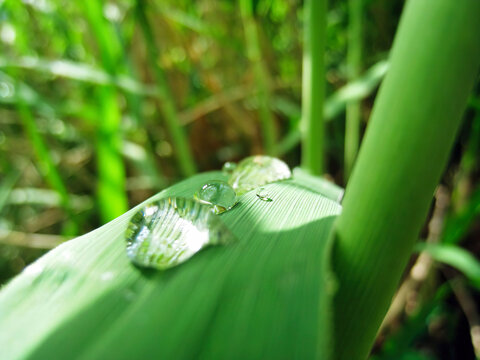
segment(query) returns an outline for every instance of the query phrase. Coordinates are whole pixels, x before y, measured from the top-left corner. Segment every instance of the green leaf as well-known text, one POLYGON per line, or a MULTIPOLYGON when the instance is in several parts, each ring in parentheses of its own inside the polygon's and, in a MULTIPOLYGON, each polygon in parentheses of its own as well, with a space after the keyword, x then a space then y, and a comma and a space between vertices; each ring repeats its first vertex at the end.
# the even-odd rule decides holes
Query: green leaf
POLYGON ((63 59, 45 59, 34 57, 30 57, 8 58, 0 56, 0 69, 7 69, 11 68, 18 69, 31 70, 36 72, 78 81, 96 85, 107 85, 115 86, 127 92, 138 94, 153 96, 157 96, 157 91, 154 87, 140 83, 133 79, 125 75, 112 75, 100 68, 95 67, 85 63, 79 63, 63 59))
MULTIPOLYGON (((219 216, 238 240, 232 245, 211 247, 200 252, 184 264, 163 272, 148 271, 137 268, 128 261, 125 251, 124 231, 135 208, 95 231, 61 245, 38 260, 7 285, 0 294, 0 345, 3 359, 88 358, 164 358, 168 359, 211 358, 328 358, 330 349, 330 298, 334 289, 328 261, 330 250, 328 235, 333 221, 341 209, 340 205, 315 192, 312 180, 308 185, 295 178, 263 186, 273 201, 261 201, 253 190, 240 197, 237 206, 219 216)), ((226 180, 220 171, 197 175, 165 190, 148 201, 171 195, 189 197, 203 184, 211 179, 226 180)))
POLYGON ((480 214, 480 186, 477 186, 466 205, 457 213, 450 216, 447 220, 445 226, 443 238, 443 242, 451 244, 459 243, 466 234, 475 220, 480 214))
POLYGON ((472 282, 474 286, 480 289, 480 262, 476 259, 474 255, 465 249, 453 244, 444 244, 418 243, 415 250, 428 252, 436 261, 444 263, 453 267, 463 272, 468 279, 472 282))

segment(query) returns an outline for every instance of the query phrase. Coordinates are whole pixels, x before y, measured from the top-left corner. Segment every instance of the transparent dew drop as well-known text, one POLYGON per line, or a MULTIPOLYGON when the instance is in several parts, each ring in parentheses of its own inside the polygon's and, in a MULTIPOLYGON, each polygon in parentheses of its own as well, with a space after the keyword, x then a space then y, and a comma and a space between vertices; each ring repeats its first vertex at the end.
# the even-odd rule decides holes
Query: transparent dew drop
POLYGON ((232 173, 235 169, 237 165, 236 163, 232 162, 225 162, 222 168, 222 171, 223 173, 228 175, 232 173))
POLYGON ((212 206, 213 211, 217 214, 219 214, 228 210, 229 210, 236 204, 237 200, 236 194, 232 187, 227 183, 223 181, 217 180, 212 180, 201 187, 194 195, 195 199, 199 201, 204 204, 212 206))
POLYGON ((272 202, 273 200, 265 190, 266 189, 261 188, 256 194, 256 195, 260 200, 268 202, 272 202))
POLYGON ((249 191, 272 182, 291 178, 292 174, 288 165, 281 160, 270 156, 251 156, 253 157, 248 157, 241 161, 231 175, 228 182, 233 188, 236 191, 237 195, 241 195, 249 191))
POLYGON ((184 262, 205 247, 210 245, 227 244, 235 239, 233 235, 218 216, 211 211, 211 207, 194 200, 174 197, 161 199, 147 205, 137 211, 131 219, 126 232, 127 245, 126 249, 127 255, 133 263, 140 266, 154 268, 162 270, 173 267, 184 262))

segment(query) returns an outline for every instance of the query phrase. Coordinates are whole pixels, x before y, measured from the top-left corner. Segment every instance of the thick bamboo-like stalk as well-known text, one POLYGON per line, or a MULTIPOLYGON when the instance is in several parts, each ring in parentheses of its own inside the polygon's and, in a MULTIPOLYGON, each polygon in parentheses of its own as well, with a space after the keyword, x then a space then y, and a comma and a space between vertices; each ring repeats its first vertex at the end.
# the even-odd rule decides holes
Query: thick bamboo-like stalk
POLYGON ((343 211, 335 225, 333 234, 336 239, 334 265, 339 283, 339 289, 335 301, 336 359, 362 359, 366 357, 391 300, 421 227, 425 220, 435 187, 439 180, 455 138, 469 93, 477 76, 480 63, 479 23, 480 5, 479 0, 409 0, 404 11, 391 56, 391 67, 380 90, 360 153, 345 194, 343 211))
POLYGON ((324 55, 325 47, 327 0, 306 0, 304 7, 304 40, 303 63, 302 88, 302 167, 311 173, 319 176, 324 170, 324 139, 323 110, 325 91, 325 74, 324 55))
POLYGON ((158 94, 161 100, 161 110, 170 136, 172 141, 181 172, 186 176, 193 175, 196 171, 195 162, 186 135, 182 127, 181 127, 174 100, 170 90, 168 86, 166 77, 163 70, 158 64, 159 53, 150 24, 145 12, 145 8, 146 4, 142 1, 137 1, 136 12, 141 29, 146 42, 148 60, 154 72, 158 88, 158 94))
MULTIPOLYGON (((349 15, 348 40, 347 64, 349 81, 355 81, 360 74, 362 61, 363 31, 363 0, 349 0, 349 15)), ((346 109, 345 141, 344 152, 344 177, 346 181, 349 177, 357 155, 359 145, 360 137, 361 107, 361 102, 357 100, 348 103, 346 109)))
POLYGON ((259 115, 262 132, 263 146, 266 153, 274 156, 276 152, 276 130, 274 120, 274 116, 270 108, 269 77, 267 70, 263 61, 258 34, 257 24, 254 17, 252 0, 240 0, 240 5, 241 15, 244 27, 246 48, 248 57, 252 65, 254 77, 258 88, 259 115))

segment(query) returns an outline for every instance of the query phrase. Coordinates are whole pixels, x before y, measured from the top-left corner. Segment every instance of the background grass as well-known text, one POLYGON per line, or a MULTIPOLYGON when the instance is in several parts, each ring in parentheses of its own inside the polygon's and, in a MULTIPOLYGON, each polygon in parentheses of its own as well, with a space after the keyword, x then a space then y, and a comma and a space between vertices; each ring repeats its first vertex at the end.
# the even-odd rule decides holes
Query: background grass
MULTIPOLYGON (((86 233, 196 170, 219 169, 224 161, 235 161, 251 154, 277 152, 293 167, 300 163, 301 72, 303 37, 303 2, 299 0, 269 0, 226 2, 207 0, 118 1, 82 3, 63 0, 21 2, 6 0, 0 4, 0 175, 0 280, 4 283, 47 249, 75 235, 86 233)), ((369 116, 377 85, 387 68, 386 62, 404 1, 368 0, 353 15, 346 1, 329 3, 327 15, 325 66, 324 145, 324 174, 343 186, 350 165, 344 163, 344 145, 351 144, 347 159, 354 158, 356 137, 361 138, 369 116), (357 21, 363 10, 363 16, 361 41, 361 59, 350 60, 362 67, 351 75, 347 61, 349 42, 349 19, 357 21), (361 101, 356 106, 350 141, 345 144, 345 104, 353 99, 361 101)), ((463 292, 452 281, 466 276, 450 267, 432 266, 427 279, 418 287, 410 289, 399 314, 381 333, 375 348, 376 356, 387 358, 413 353, 418 358, 471 358, 474 354, 470 332, 476 319, 461 306, 463 296, 478 304, 479 297, 474 281, 461 284, 463 292)), ((449 200, 445 215, 438 221, 445 224, 438 239, 467 250, 475 256, 480 253, 479 197, 480 111, 479 85, 473 92, 458 139, 441 182, 449 200)), ((448 247, 432 253, 456 266, 458 250, 448 257, 448 247)), ((430 232, 426 224, 420 237, 429 238, 430 232)))

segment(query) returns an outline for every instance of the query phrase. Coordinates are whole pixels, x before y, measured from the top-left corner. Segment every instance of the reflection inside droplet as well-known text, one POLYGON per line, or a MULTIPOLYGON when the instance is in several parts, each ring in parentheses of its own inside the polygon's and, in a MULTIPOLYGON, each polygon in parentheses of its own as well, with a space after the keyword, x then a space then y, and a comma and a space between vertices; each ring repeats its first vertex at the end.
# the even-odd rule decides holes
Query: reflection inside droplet
POLYGON ((167 269, 184 262, 206 246, 220 244, 225 244, 232 241, 234 237, 219 217, 211 211, 211 207, 194 200, 182 198, 168 198, 158 200, 147 205, 137 211, 130 221, 126 232, 127 248, 127 255, 134 264, 159 269, 167 269))
POLYGON ((217 180, 212 180, 202 186, 194 195, 195 199, 199 201, 204 204, 210 205, 215 213, 219 214, 223 212, 231 209, 236 203, 237 199, 236 194, 232 187, 227 183, 223 181, 217 180))

